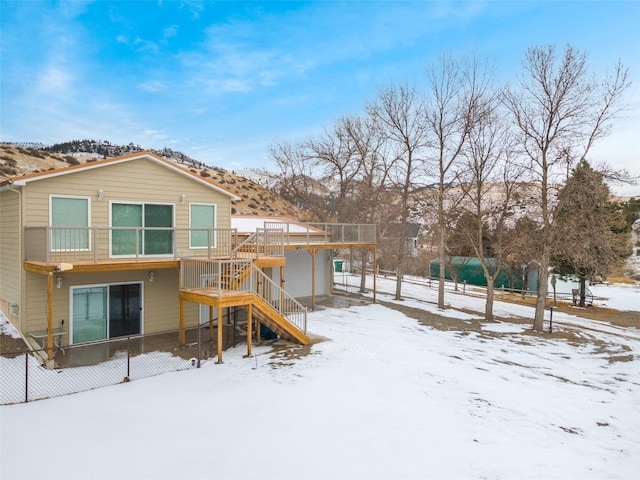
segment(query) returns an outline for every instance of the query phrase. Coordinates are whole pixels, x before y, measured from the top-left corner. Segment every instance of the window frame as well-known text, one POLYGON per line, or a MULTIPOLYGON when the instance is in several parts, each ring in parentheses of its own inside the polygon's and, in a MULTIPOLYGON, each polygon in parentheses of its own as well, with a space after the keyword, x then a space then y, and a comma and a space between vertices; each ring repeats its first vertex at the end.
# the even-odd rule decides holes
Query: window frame
MULTIPOLYGON (((213 226, 209 228, 215 230, 217 227, 217 222, 218 218, 217 211, 217 206, 215 203, 189 202, 189 248, 195 250, 201 249, 205 249, 209 248, 209 245, 194 245, 193 238, 193 234, 199 232, 195 232, 191 229, 207 228, 205 227, 193 227, 193 215, 192 206, 205 206, 213 208, 213 226)), ((211 244, 210 248, 216 248, 217 242, 216 234, 214 235, 211 244)))
POLYGON ((122 339, 126 336, 110 336, 110 290, 112 286, 129 285, 140 285, 139 295, 140 308, 140 331, 138 335, 144 335, 145 331, 145 319, 144 315, 145 311, 145 281, 135 280, 133 281, 109 282, 105 283, 85 284, 76 285, 69 287, 69 345, 80 345, 91 342, 92 340, 77 342, 74 336, 74 329, 75 325, 74 318, 75 313, 74 308, 74 293, 77 289, 100 288, 105 288, 106 296, 106 303, 104 306, 104 312, 106 315, 105 323, 106 331, 106 337, 102 340, 122 339))
POLYGON ((152 202, 140 201, 118 200, 109 200, 109 254, 111 258, 135 258, 135 256, 149 258, 174 258, 176 249, 174 232, 176 228, 176 204, 171 202, 152 202), (113 236, 114 228, 119 228, 113 226, 113 205, 141 205, 141 226, 132 228, 141 228, 143 234, 140 240, 143 249, 137 253, 129 254, 113 254, 113 236), (172 211, 171 218, 172 227, 157 227, 160 228, 165 228, 172 233, 171 253, 155 254, 148 254, 144 253, 145 247, 144 229, 147 228, 145 225, 145 209, 147 205, 170 206, 172 211))
POLYGON ((51 230, 49 238, 50 244, 50 252, 57 252, 92 251, 91 236, 89 230, 91 226, 91 213, 92 209, 91 196, 68 195, 60 194, 49 194, 49 214, 48 223, 50 228, 86 228, 86 248, 54 248, 54 236, 55 230, 51 230), (82 227, 73 227, 57 226, 53 225, 54 209, 54 199, 61 199, 82 200, 86 200, 87 211, 86 226, 82 227))

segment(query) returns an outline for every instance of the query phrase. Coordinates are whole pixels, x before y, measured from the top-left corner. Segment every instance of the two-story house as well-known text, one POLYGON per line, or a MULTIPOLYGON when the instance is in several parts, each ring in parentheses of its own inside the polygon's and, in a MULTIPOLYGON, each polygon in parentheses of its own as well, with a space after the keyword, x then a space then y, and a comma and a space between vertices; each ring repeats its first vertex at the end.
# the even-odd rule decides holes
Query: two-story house
MULTIPOLYGON (((313 227, 294 245, 287 226, 268 224, 242 236, 232 227, 231 204, 237 195, 213 182, 148 151, 13 178, 0 183, 0 308, 28 341, 38 341, 47 348, 50 361, 58 343, 68 345, 179 328, 179 342, 184 343, 184 329, 219 317, 224 308, 242 307, 250 319, 255 315, 280 335, 306 344, 306 310, 284 290, 285 249, 316 252, 344 244, 344 238, 328 229, 313 227)), ((368 226, 356 226, 359 233, 348 241, 348 245, 375 249, 375 230, 368 226)), ((315 274, 309 278, 311 284, 315 283, 315 274)))

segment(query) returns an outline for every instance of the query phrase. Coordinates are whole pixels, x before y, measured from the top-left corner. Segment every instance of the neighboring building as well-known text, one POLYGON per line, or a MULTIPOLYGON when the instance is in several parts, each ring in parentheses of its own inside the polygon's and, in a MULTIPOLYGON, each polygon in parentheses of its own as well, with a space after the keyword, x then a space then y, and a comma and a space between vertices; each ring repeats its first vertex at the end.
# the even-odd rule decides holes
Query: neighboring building
POLYGON ((420 246, 419 242, 422 224, 418 223, 405 223, 403 233, 403 225, 400 223, 392 223, 387 225, 387 226, 382 234, 382 239, 392 242, 396 242, 402 239, 404 239, 407 249, 407 254, 414 257, 418 255, 420 246))
MULTIPOLYGON (((43 339, 52 360, 54 342, 59 339, 65 345, 180 328, 180 343, 184 343, 184 329, 210 319, 213 306, 219 315, 223 308, 241 307, 281 335, 306 344, 306 311, 283 290, 285 265, 290 261, 286 274, 296 296, 327 292, 328 281, 320 280, 315 290, 316 280, 305 275, 309 268, 296 260, 299 250, 307 250, 316 261, 320 252, 344 243, 375 249, 375 227, 372 235, 348 241, 314 227, 305 227, 305 235, 295 240, 294 232, 276 228, 268 222, 245 241, 232 226, 231 207, 236 195, 217 184, 152 153, 142 152, 14 178, 0 183, 0 308, 28 341, 43 339), (307 246, 313 240, 317 246, 307 246)), ((319 263, 328 263, 323 252, 319 263)), ((366 226, 355 226, 364 232, 366 226)))

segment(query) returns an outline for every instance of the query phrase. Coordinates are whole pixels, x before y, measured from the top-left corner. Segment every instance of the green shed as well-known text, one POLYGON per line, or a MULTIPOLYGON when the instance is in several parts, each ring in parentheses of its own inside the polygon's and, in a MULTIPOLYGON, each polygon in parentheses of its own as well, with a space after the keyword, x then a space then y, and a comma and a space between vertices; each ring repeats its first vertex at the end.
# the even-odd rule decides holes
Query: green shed
MULTIPOLYGON (((445 264, 445 277, 447 280, 454 281, 454 273, 459 283, 466 283, 471 285, 486 286, 487 284, 479 258, 475 257, 468 257, 456 256, 451 258, 449 265, 445 264)), ((494 281, 494 287, 499 288, 503 287, 518 290, 522 289, 522 279, 520 275, 516 275, 514 278, 510 279, 506 270, 502 270, 494 281)), ((438 278, 440 263, 438 257, 430 262, 429 270, 431 278, 438 278)), ((494 258, 487 259, 491 273, 495 272, 496 268, 496 263, 494 258)))

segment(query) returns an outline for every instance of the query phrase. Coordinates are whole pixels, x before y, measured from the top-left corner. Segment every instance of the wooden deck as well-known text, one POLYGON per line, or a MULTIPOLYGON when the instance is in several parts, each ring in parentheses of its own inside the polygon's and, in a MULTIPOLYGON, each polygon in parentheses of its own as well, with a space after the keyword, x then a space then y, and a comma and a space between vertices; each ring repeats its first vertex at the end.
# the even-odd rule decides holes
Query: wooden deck
MULTIPOLYGON (((180 268, 180 259, 155 259, 145 259, 133 260, 129 259, 92 262, 72 262, 73 268, 64 273, 91 273, 136 270, 149 270, 176 269, 180 268)), ((23 261, 23 270, 45 275, 49 273, 57 272, 60 264, 56 263, 48 263, 36 261, 23 261)), ((260 268, 277 267, 281 267, 285 266, 286 261, 284 257, 272 257, 266 256, 255 258, 248 254, 237 257, 240 258, 253 259, 256 266, 260 268)), ((228 260, 228 257, 216 257, 214 258, 203 258, 203 260, 228 260)))
MULTIPOLYGON (((245 307, 251 316, 254 311, 258 320, 266 325, 280 335, 306 346, 311 342, 306 333, 300 330, 255 293, 231 290, 211 289, 203 288, 201 289, 180 289, 179 296, 181 304, 186 301, 218 308, 220 313, 222 308, 233 307, 245 307)), ((182 319, 180 329, 184 331, 184 322, 182 319)))
POLYGON ((201 288, 203 289, 179 289, 179 298, 182 300, 209 306, 227 308, 225 307, 242 306, 253 303, 254 294, 250 292, 246 292, 234 290, 224 290, 201 288))

